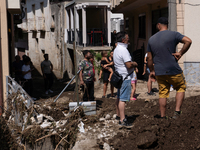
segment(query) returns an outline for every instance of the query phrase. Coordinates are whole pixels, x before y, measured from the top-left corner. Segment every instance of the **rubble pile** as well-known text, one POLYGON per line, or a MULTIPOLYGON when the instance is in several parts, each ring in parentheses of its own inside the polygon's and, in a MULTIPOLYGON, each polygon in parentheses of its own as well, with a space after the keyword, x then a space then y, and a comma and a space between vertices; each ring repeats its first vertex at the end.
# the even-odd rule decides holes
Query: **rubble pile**
POLYGON ((22 145, 29 144, 32 148, 39 141, 48 137, 54 136, 55 138, 54 143, 56 150, 61 143, 64 148, 68 148, 74 144, 76 140, 76 135, 78 131, 78 126, 81 122, 81 120, 84 116, 84 112, 82 107, 77 107, 73 110, 69 112, 67 109, 68 101, 66 105, 64 104, 60 105, 52 102, 46 102, 38 104, 31 103, 33 101, 28 101, 24 98, 20 92, 18 92, 10 95, 8 99, 8 104, 9 108, 7 109, 5 117, 7 121, 5 125, 7 124, 12 131, 12 135, 16 138, 17 143, 22 145))

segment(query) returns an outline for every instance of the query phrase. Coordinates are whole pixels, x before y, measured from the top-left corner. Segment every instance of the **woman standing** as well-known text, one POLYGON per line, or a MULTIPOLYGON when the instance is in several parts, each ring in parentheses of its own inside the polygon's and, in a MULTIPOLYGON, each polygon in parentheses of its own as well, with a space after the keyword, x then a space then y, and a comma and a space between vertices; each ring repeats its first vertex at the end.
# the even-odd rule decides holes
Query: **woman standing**
MULTIPOLYGON (((114 69, 113 56, 113 49, 110 53, 110 56, 107 57, 107 60, 110 62, 106 65, 104 66, 106 67, 111 67, 114 73, 114 69)), ((111 96, 113 99, 114 95, 114 87, 111 83, 110 86, 111 92, 111 96)))

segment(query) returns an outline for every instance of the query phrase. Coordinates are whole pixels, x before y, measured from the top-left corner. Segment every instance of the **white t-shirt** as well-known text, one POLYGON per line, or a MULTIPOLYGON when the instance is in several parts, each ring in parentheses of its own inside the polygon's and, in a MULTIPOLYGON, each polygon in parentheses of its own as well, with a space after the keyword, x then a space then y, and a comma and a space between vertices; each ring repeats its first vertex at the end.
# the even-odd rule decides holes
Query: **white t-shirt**
MULTIPOLYGON (((31 71, 30 66, 31 65, 23 65, 22 67, 22 71, 25 72, 29 71, 30 69, 31 71)), ((24 79, 31 79, 31 72, 28 73, 24 75, 24 79)))
POLYGON ((135 70, 131 76, 131 80, 133 81, 137 80, 137 76, 135 70))
MULTIPOLYGON (((118 42, 117 46, 114 51, 113 56, 113 58, 115 70, 116 71, 123 76, 124 79, 129 73, 131 73, 132 70, 133 72, 133 68, 129 69, 126 67, 125 63, 131 61, 132 61, 129 51, 127 50, 128 44, 126 44, 118 42)), ((127 79, 129 79, 130 81, 131 77, 129 75, 127 79)))
POLYGON ((148 53, 146 53, 145 56, 146 58, 148 55, 148 53))

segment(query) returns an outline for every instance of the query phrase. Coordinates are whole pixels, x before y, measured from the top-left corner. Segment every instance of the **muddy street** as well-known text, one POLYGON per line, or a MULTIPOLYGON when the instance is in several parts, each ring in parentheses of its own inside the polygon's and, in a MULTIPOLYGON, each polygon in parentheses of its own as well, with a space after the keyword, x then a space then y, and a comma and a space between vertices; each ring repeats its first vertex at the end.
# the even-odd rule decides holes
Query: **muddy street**
MULTIPOLYGON (((77 101, 74 92, 74 83, 63 93, 56 103, 52 103, 62 89, 69 82, 56 82, 53 88, 56 93, 47 97, 39 97, 34 106, 37 111, 43 119, 39 121, 40 123, 35 122, 31 114, 26 125, 25 131, 21 132, 22 129, 14 127, 12 120, 7 117, 5 120, 7 123, 10 130, 5 132, 12 133, 12 137, 18 141, 22 138, 22 150, 24 145, 26 145, 26 149, 46 149, 49 144, 48 149, 54 149, 58 147, 61 149, 86 150, 87 149, 94 150, 105 149, 128 150, 151 149, 173 150, 177 149, 184 150, 193 149, 195 150, 200 149, 200 121, 200 115, 198 112, 200 108, 200 95, 199 97, 200 88, 196 87, 188 87, 185 100, 183 104, 181 117, 175 120, 171 118, 173 115, 175 107, 175 95, 176 91, 172 91, 168 100, 167 109, 167 113, 168 119, 160 119, 156 116, 160 115, 158 103, 158 92, 156 92, 156 96, 149 96, 146 94, 147 90, 147 82, 142 80, 138 80, 137 88, 136 92, 137 100, 126 103, 125 113, 128 119, 134 126, 127 128, 118 125, 119 121, 114 118, 116 118, 115 105, 115 98, 110 98, 110 88, 108 87, 106 98, 102 98, 103 90, 103 83, 97 82, 95 86, 96 115, 84 116, 81 109, 78 114, 73 114, 73 111, 69 111, 69 103, 77 101), (63 140, 66 135, 68 137, 63 140), (81 121, 83 124, 81 128, 81 121)), ((157 83, 153 83, 153 88, 154 90, 158 89, 157 83)), ((79 92, 80 102, 82 97, 82 92, 79 92)), ((1 141, 5 143, 11 143, 14 141, 1 141)), ((115 89, 115 95, 118 90, 115 89)))

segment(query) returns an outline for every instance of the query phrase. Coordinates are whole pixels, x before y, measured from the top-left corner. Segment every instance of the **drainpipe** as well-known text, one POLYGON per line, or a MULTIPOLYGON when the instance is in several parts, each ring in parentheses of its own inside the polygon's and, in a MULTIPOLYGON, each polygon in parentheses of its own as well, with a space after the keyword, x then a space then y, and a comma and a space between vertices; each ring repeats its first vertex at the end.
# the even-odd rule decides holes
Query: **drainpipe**
POLYGON ((168 0, 168 12, 169 18, 168 16, 169 20, 168 18, 169 22, 169 30, 172 31, 177 31, 177 9, 176 0, 168 0))
MULTIPOLYGON (((63 49, 63 78, 64 78, 64 73, 65 73, 65 12, 64 11, 65 11, 65 8, 63 8, 63 11, 62 12, 63 14, 62 15, 63 16, 63 19, 62 19, 63 21, 62 22, 63 25, 62 25, 62 30, 63 30, 62 49, 63 49)), ((64 7, 64 6, 63 6, 64 7)))
MULTIPOLYGON (((77 28, 76 23, 77 14, 76 16, 77 12, 76 13, 77 10, 75 5, 74 8, 74 19, 73 17, 74 21, 73 19, 74 23, 74 42, 73 46, 74 50, 74 58, 75 72, 75 76, 78 70, 77 63, 76 48, 77 44, 76 46, 77 39, 76 28, 77 28)), ((78 76, 77 74, 76 79, 75 93, 77 100, 77 106, 79 106, 79 100, 78 85, 78 76)))
MULTIPOLYGON (((3 86, 2 81, 3 83, 2 78, 2 59, 0 59, 0 117, 2 115, 3 111, 2 107, 3 108, 4 108, 3 103, 3 86)), ((1 8, 0 10, 0 58, 2 58, 1 51, 2 51, 1 42, 1 38, 2 40, 1 35, 1 8)))

